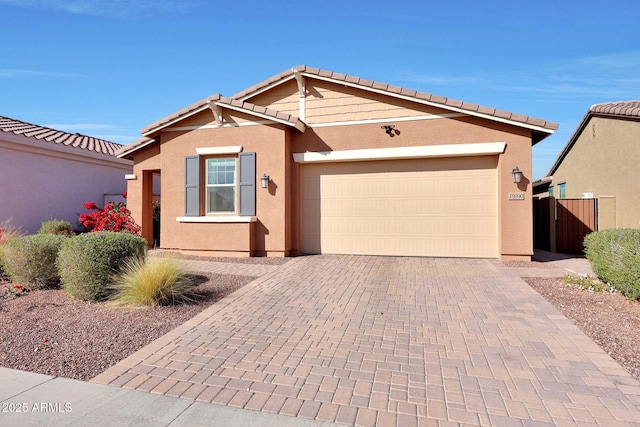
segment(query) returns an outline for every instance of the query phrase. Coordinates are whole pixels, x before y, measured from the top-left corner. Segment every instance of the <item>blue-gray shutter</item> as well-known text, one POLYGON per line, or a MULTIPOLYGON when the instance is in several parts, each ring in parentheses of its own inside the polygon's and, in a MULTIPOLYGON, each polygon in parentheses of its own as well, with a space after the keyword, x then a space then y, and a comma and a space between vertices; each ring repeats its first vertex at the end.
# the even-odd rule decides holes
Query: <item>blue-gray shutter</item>
POLYGON ((256 216, 256 152, 247 152, 245 153, 239 153, 239 174, 240 178, 239 187, 239 216, 256 216))
POLYGON ((185 216, 200 216, 200 161, 199 156, 185 156, 185 216))

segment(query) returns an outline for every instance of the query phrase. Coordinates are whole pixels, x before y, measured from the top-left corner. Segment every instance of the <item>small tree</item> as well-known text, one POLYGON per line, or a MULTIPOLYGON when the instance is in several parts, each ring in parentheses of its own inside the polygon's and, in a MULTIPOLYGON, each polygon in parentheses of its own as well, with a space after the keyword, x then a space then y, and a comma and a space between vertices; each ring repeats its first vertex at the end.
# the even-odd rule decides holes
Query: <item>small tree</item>
MULTIPOLYGON (((85 209, 94 212, 80 214, 77 222, 90 232, 106 231, 119 232, 124 232, 137 235, 140 235, 141 228, 135 222, 131 215, 131 212, 126 208, 126 204, 122 202, 117 203, 113 202, 108 202, 103 208, 99 208, 93 201, 83 203, 85 209)), ((122 194, 126 200, 126 192, 122 194)))

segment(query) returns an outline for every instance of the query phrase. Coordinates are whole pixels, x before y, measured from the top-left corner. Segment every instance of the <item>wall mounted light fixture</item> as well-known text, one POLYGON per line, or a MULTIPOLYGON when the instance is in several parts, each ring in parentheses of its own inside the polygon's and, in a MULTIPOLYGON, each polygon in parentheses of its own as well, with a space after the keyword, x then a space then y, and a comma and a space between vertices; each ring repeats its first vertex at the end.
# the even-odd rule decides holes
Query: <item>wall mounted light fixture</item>
POLYGON ((517 166, 512 170, 513 180, 513 182, 517 184, 519 184, 521 181, 522 177, 522 173, 517 166))
POLYGON ((400 135, 401 132, 399 130, 395 129, 395 125, 384 125, 380 127, 385 130, 385 131, 390 137, 394 137, 396 135, 400 135))
POLYGON ((261 188, 267 188, 270 180, 270 176, 265 173, 264 173, 262 177, 261 178, 261 188))

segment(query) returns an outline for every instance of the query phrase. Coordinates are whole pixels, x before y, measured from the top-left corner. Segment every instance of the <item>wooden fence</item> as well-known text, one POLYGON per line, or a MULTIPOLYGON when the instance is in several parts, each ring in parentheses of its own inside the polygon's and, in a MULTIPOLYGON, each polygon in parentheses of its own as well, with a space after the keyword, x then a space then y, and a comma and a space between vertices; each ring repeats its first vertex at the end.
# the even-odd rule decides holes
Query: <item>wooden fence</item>
POLYGON ((560 253, 579 254, 583 253, 583 240, 586 235, 597 230, 597 199, 557 199, 551 197, 534 200, 534 248, 560 253))

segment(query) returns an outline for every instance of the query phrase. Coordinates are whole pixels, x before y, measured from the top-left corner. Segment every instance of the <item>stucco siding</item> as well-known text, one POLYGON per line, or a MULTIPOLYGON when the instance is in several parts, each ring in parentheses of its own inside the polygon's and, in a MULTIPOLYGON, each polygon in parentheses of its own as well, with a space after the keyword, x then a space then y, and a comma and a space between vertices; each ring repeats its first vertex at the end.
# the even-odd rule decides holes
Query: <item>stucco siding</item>
MULTIPOLYGON (((236 251, 240 254, 265 255, 284 255, 300 253, 302 248, 301 219, 305 201, 301 181, 304 164, 294 162, 293 154, 302 153, 470 144, 505 143, 504 153, 492 154, 495 165, 491 169, 492 196, 487 198, 494 206, 495 229, 489 230, 494 246, 482 254, 495 254, 504 259, 529 259, 533 252, 531 189, 531 155, 532 131, 525 127, 424 104, 419 101, 352 87, 346 84, 305 77, 306 96, 301 100, 297 82, 293 77, 272 86, 268 84, 243 101, 269 109, 270 116, 246 104, 246 114, 222 107, 224 127, 217 126, 211 110, 205 110, 156 131, 152 136, 159 140, 157 152, 142 150, 135 153, 136 173, 143 176, 156 169, 161 170, 162 203, 161 216, 161 240, 163 248, 190 251, 236 251), (256 152, 256 209, 255 222, 238 224, 214 223, 195 223, 176 219, 184 216, 185 184, 185 156, 195 156, 198 148, 231 147, 242 146, 243 152, 256 152), (519 185, 514 184, 511 171, 517 165, 525 177, 519 185), (268 174, 271 180, 267 189, 260 188, 260 176, 268 174), (395 125, 393 137, 386 133, 382 125, 395 125), (287 114, 301 118, 306 126, 298 126, 299 121, 287 119, 287 114), (514 200, 509 198, 512 192, 525 197, 514 200)), ((137 217, 150 219, 145 207, 137 206, 131 209, 137 217)), ((144 192, 144 184, 130 182, 129 187, 144 192)), ((150 203, 150 198, 136 196, 135 203, 150 203)), ((458 165, 465 163, 443 159, 443 164, 458 165)), ((443 176, 449 176, 445 169, 443 176)))
POLYGON ((640 193, 632 174, 640 163, 640 122, 600 117, 591 117, 569 152, 553 175, 553 185, 558 196, 557 189, 559 184, 566 183, 566 198, 581 198, 583 193, 593 193, 595 198, 608 198, 600 206, 601 219, 599 228, 625 227, 640 228, 640 193))
POLYGON ((498 225, 498 252, 504 259, 514 259, 525 258, 533 254, 533 216, 531 204, 532 193, 531 180, 532 173, 531 140, 527 132, 499 123, 488 123, 480 119, 466 117, 458 119, 444 119, 420 121, 397 122, 396 127, 401 133, 393 138, 389 137, 377 124, 370 124, 314 128, 302 134, 297 134, 293 141, 293 152, 340 150, 347 150, 371 148, 455 144, 470 144, 486 142, 506 142, 505 152, 498 157, 497 177, 498 225), (516 165, 523 173, 523 181, 518 185, 514 184, 511 171, 516 165), (509 193, 524 193, 525 200, 509 200, 509 193))
POLYGON ((74 227, 78 228, 77 220, 80 213, 86 212, 82 205, 85 201, 93 201, 100 206, 106 193, 115 194, 122 193, 126 188, 125 175, 131 173, 132 167, 122 161, 114 162, 115 158, 105 155, 103 160, 41 149, 26 148, 0 141, 0 208, 0 223, 8 221, 12 225, 21 228, 24 233, 37 233, 42 221, 50 219, 68 220, 74 227))
MULTIPOLYGON (((282 125, 272 126, 257 125, 238 128, 204 129, 180 132, 164 132, 161 136, 160 150, 153 156, 141 162, 138 171, 160 169, 161 173, 162 202, 161 213, 161 243, 163 248, 201 251, 206 250, 215 251, 220 250, 262 253, 266 251, 285 254, 288 250, 289 230, 286 226, 288 208, 286 184, 287 165, 285 155, 285 131, 282 125), (256 202, 258 221, 254 224, 213 223, 195 224, 176 220, 184 215, 184 157, 196 155, 196 148, 226 147, 224 146, 242 146, 244 152, 256 152, 256 173, 257 177, 256 202), (268 189, 260 188, 259 177, 265 172, 272 178, 268 189), (255 229, 249 234, 250 227, 255 229)), ((143 206, 134 210, 137 217, 142 217, 143 206)))

